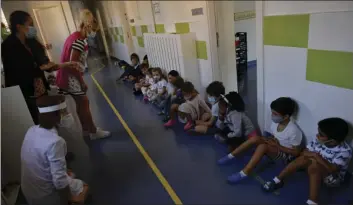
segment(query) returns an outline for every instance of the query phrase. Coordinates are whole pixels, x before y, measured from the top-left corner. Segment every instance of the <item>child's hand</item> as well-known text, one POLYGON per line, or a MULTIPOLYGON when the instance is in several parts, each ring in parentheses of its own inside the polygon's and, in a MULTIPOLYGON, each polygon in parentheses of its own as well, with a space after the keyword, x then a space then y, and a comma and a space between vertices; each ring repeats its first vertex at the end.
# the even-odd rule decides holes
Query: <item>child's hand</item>
POLYGON ((203 121, 201 120, 196 120, 195 123, 197 125, 202 125, 203 123, 203 121))
POLYGON ((279 146, 279 144, 278 140, 274 138, 271 138, 267 140, 264 142, 270 146, 274 146, 275 147, 279 146))

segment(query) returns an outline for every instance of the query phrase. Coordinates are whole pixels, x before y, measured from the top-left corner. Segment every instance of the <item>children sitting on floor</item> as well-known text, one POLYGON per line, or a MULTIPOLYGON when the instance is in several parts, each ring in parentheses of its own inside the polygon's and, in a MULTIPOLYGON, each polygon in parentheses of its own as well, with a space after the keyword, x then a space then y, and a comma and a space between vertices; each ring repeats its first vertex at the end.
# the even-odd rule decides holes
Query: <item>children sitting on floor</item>
POLYGON ((142 76, 138 76, 138 81, 139 82, 135 83, 133 90, 133 94, 135 95, 139 95, 142 94, 141 89, 143 87, 143 83, 144 84, 147 77, 147 73, 148 71, 149 65, 145 63, 144 63, 140 65, 141 69, 141 72, 142 76))
POLYGON ((243 100, 240 95, 236 92, 231 92, 224 96, 222 94, 218 104, 219 106, 219 117, 217 123, 217 129, 215 136, 216 139, 222 142, 225 142, 229 147, 231 151, 248 139, 252 137, 257 136, 256 130, 253 124, 250 119, 245 113, 245 104, 243 100))
POLYGON ((215 128, 215 124, 218 118, 219 112, 219 107, 218 103, 222 95, 226 94, 225 93, 225 87, 224 87, 222 82, 216 81, 215 81, 208 85, 207 89, 206 90, 208 97, 208 102, 213 105, 212 106, 211 110, 212 112, 212 116, 209 120, 205 121, 201 121, 201 120, 195 122, 196 125, 194 130, 192 130, 196 132, 194 133, 209 134, 215 134, 215 129, 211 128, 215 128))
POLYGON ((168 127, 167 125, 175 122, 176 112, 177 114, 179 105, 185 102, 185 100, 182 94, 182 92, 181 88, 182 88, 184 84, 184 80, 181 76, 177 77, 174 83, 175 91, 175 93, 171 96, 171 100, 169 106, 168 103, 165 107, 165 119, 162 121, 167 122, 163 125, 168 127))
POLYGON ((159 105, 163 100, 165 100, 168 94, 167 91, 167 81, 166 81, 164 76, 163 75, 161 68, 157 67, 158 68, 153 68, 152 73, 154 81, 155 84, 153 84, 148 95, 149 95, 149 101, 150 101, 155 104, 159 105))
POLYGON ((160 104, 160 108, 163 110, 158 114, 161 115, 165 115, 165 119, 168 118, 168 113, 170 109, 171 103, 171 99, 174 94, 175 94, 176 90, 175 85, 174 85, 176 80, 179 76, 179 74, 177 71, 173 70, 171 70, 168 74, 168 78, 167 91, 168 95, 166 99, 160 104))
POLYGON ((153 68, 149 68, 146 73, 145 78, 141 85, 141 91, 144 96, 144 98, 143 98, 146 103, 148 101, 148 97, 147 95, 148 91, 152 86, 154 83, 155 85, 154 80, 152 74, 152 72, 153 68))
POLYGON ((314 139, 308 144, 306 149, 302 152, 300 156, 286 166, 282 172, 272 180, 267 182, 263 186, 263 190, 270 192, 277 190, 283 186, 283 180, 300 169, 305 168, 309 176, 309 183, 310 187, 309 192, 309 199, 307 200, 307 204, 312 205, 318 203, 319 192, 322 181, 327 185, 331 187, 339 186, 344 180, 352 154, 352 148, 344 141, 348 133, 348 125, 342 118, 328 118, 320 121, 318 124, 318 133, 314 139))
POLYGON ((122 81, 131 80, 129 79, 133 80, 134 77, 139 75, 141 72, 140 65, 140 61, 139 56, 135 53, 134 53, 130 55, 131 65, 125 65, 125 70, 123 74, 117 79, 117 81, 124 80, 122 81))
POLYGON ((285 97, 280 97, 271 103, 272 119, 271 129, 270 133, 274 136, 270 138, 256 136, 250 138, 239 146, 233 152, 222 158, 217 162, 221 165, 226 163, 257 144, 257 147, 248 164, 239 172, 228 177, 228 182, 232 183, 236 183, 246 178, 265 155, 274 160, 283 160, 288 163, 301 153, 300 147, 302 140, 302 133, 299 128, 291 118, 296 109, 296 103, 291 98, 285 97))
MULTIPOLYGON (((196 90, 191 82, 185 82, 182 88, 182 92, 185 100, 186 100, 186 102, 179 106, 178 111, 179 109, 179 113, 183 113, 185 110, 182 108, 187 108, 187 110, 191 112, 187 114, 189 115, 181 115, 183 116, 178 115, 183 118, 182 119, 181 121, 187 120, 185 127, 184 125, 184 130, 187 131, 191 129, 194 125, 195 120, 199 120, 208 121, 211 116, 211 111, 209 107, 196 90), (190 105, 192 107, 189 109, 190 105)), ((172 126, 175 122, 173 124, 173 122, 168 125, 164 126, 168 127, 172 126)))

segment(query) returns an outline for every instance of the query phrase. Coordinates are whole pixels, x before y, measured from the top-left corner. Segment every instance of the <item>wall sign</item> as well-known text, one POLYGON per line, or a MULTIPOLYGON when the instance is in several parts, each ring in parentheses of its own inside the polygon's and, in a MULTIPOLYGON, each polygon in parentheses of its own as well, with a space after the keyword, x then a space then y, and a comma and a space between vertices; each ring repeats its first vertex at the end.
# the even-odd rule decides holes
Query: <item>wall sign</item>
POLYGON ((191 10, 192 14, 192 16, 201 15, 203 15, 203 8, 202 7, 200 8, 195 8, 191 10))
POLYGON ((234 21, 238 21, 242 20, 251 19, 256 17, 256 14, 254 10, 250 10, 252 11, 246 11, 242 12, 234 13, 234 21))

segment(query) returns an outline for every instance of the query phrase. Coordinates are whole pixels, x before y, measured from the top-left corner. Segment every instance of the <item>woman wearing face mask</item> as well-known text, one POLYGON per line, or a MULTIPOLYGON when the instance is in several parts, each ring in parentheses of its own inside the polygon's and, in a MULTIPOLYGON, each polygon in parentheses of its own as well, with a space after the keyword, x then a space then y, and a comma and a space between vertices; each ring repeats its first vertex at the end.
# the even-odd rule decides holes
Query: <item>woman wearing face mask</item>
POLYGON ((81 12, 80 17, 80 30, 75 32, 68 37, 65 42, 63 49, 61 58, 61 62, 67 62, 74 61, 79 64, 80 69, 75 71, 71 71, 66 69, 59 69, 57 76, 56 83, 60 90, 64 94, 70 94, 76 102, 76 110, 82 126, 84 136, 88 136, 92 139, 96 139, 108 137, 111 133, 101 129, 95 126, 92 117, 90 110, 88 97, 86 96, 87 87, 83 79, 83 74, 85 70, 85 66, 88 50, 87 37, 95 37, 98 26, 92 14, 89 10, 86 9, 81 12))
POLYGON ((45 53, 44 47, 42 45, 36 38, 37 31, 33 24, 33 20, 29 14, 23 11, 14 11, 10 16, 10 27, 11 33, 1 45, 2 51, 2 58, 5 76, 5 86, 8 87, 18 85, 23 93, 25 100, 33 120, 35 124, 38 124, 38 110, 35 103, 35 99, 47 94, 49 87, 43 71, 52 71, 56 70, 60 67, 66 70, 76 70, 75 63, 67 63, 59 65, 49 61, 45 53))

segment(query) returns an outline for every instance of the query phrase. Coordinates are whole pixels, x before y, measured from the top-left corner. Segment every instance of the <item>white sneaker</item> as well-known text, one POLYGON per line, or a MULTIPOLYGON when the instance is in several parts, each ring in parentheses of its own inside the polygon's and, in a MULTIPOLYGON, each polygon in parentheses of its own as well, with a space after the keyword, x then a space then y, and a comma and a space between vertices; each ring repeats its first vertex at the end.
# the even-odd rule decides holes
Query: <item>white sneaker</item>
POLYGON ((105 138, 110 136, 112 134, 108 131, 105 131, 100 128, 97 127, 96 133, 90 133, 90 139, 92 140, 105 138))

